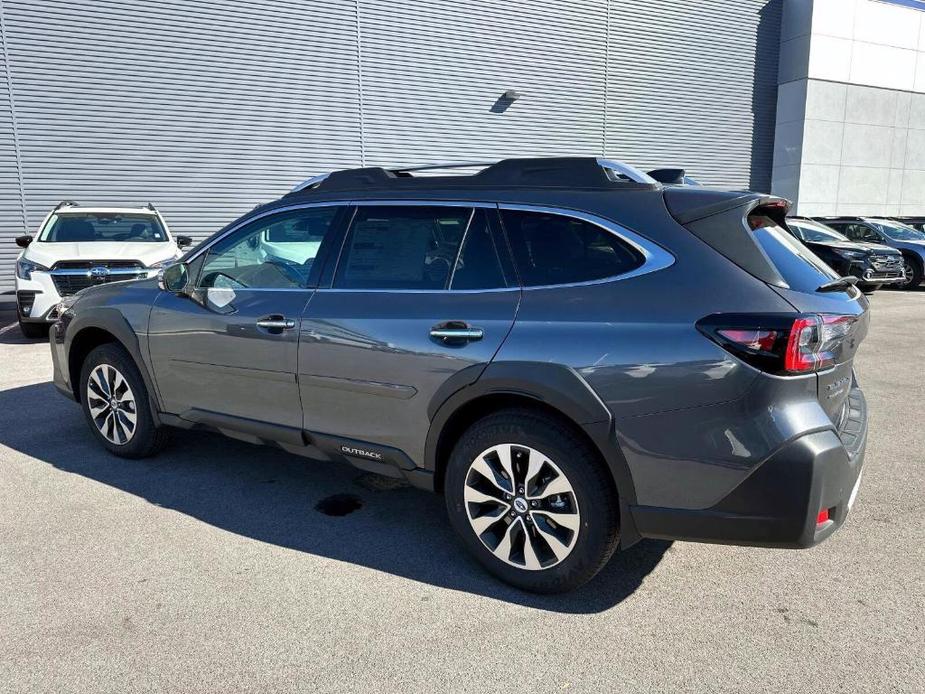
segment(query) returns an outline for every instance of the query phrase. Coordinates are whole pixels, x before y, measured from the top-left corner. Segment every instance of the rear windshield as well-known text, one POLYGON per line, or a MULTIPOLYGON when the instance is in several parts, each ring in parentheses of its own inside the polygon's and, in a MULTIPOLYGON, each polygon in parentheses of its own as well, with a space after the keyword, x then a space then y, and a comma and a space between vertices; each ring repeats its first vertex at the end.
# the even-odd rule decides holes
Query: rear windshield
POLYGON ((798 240, 788 233, 769 217, 758 214, 749 215, 749 222, 753 230, 754 238, 778 272, 792 290, 807 292, 814 292, 818 287, 839 277, 829 266, 798 240))
POLYGON ((37 240, 44 242, 167 242, 167 234, 156 217, 149 215, 109 213, 53 214, 37 240))

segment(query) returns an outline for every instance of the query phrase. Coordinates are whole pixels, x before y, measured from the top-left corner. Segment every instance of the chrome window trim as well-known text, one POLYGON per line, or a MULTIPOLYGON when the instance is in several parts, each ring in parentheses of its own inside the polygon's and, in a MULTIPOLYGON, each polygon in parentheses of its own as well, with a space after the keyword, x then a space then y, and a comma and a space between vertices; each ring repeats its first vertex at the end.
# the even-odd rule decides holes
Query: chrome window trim
MULTIPOLYGON (((265 289, 269 291, 295 291, 423 293, 452 292, 468 293, 529 290, 587 286, 624 280, 666 269, 675 263, 675 257, 656 243, 612 221, 593 214, 567 208, 538 205, 454 200, 399 200, 387 198, 381 199, 304 202, 274 209, 249 218, 218 236, 209 245, 202 247, 183 262, 190 263, 209 251, 213 246, 250 223, 280 213, 303 209, 337 206, 349 207, 372 206, 447 206, 522 211, 552 214, 579 219, 595 225, 616 236, 630 245, 643 255, 643 265, 627 273, 583 282, 525 287, 521 286, 491 289, 461 290, 449 289, 433 290, 411 289, 339 289, 331 287, 279 289, 265 289)), ((342 242, 335 265, 336 270, 343 248, 342 242)), ((262 291, 258 287, 248 291, 262 291)), ((351 218, 347 228, 353 223, 351 218)))
POLYGON ((375 199, 353 200, 349 204, 359 207, 364 206, 410 206, 457 207, 482 208, 486 208, 490 209, 498 207, 498 203, 480 202, 482 201, 446 200, 435 199, 433 200, 423 200, 419 199, 411 200, 405 200, 385 198, 386 199, 375 199))
POLYGON ((469 289, 465 290, 449 289, 376 289, 370 288, 364 289, 342 288, 319 288, 315 291, 321 292, 334 293, 392 293, 421 294, 446 294, 450 293, 459 294, 491 293, 504 292, 521 291, 522 287, 518 286, 516 287, 509 287, 489 289, 469 289))
POLYGON ((502 203, 498 205, 500 210, 535 212, 558 215, 582 220, 599 227, 617 237, 638 251, 643 257, 643 263, 637 268, 628 272, 599 279, 580 282, 530 286, 524 286, 523 290, 533 290, 566 287, 577 287, 608 283, 632 278, 666 269, 675 263, 675 257, 656 243, 612 221, 593 214, 565 208, 532 205, 506 204, 502 203))

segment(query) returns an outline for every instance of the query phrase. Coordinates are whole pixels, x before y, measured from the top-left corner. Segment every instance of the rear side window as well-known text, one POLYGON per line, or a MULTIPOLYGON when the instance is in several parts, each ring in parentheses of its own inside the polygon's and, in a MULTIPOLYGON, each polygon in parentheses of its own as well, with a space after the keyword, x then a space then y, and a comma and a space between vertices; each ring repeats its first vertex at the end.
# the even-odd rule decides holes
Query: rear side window
POLYGON ((563 215, 528 211, 502 210, 502 220, 510 241, 517 266, 523 285, 529 287, 587 282, 622 275, 639 267, 645 262, 641 253, 615 235, 590 222, 563 215))
POLYGON ((415 206, 360 206, 357 211, 347 237, 334 280, 334 287, 345 289, 386 289, 439 290, 447 288, 454 267, 457 263, 460 247, 466 230, 473 216, 474 209, 461 207, 415 206))
POLYGON ((748 218, 755 240, 790 288, 798 291, 813 292, 821 285, 838 277, 836 273, 807 247, 801 243, 769 217, 761 214, 752 214, 748 218))
POLYGON ((489 225, 488 217, 484 209, 476 209, 466 234, 462 249, 452 276, 451 289, 458 290, 485 290, 506 287, 505 276, 503 272, 499 252, 489 225))

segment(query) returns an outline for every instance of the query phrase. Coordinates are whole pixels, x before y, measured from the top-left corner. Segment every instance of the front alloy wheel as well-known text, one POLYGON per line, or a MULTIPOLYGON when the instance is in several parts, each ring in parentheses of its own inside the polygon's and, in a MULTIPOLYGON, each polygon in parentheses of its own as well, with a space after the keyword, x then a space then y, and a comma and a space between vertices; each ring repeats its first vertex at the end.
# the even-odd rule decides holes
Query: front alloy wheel
POLYGON ((574 489, 563 471, 542 453, 528 446, 506 443, 493 446, 484 451, 472 461, 466 479, 464 493, 467 516, 474 532, 485 547, 501 560, 512 566, 533 571, 552 567, 564 560, 572 551, 579 535, 581 518, 574 489))
POLYGON ((91 370, 87 385, 88 405, 90 414, 96 427, 105 439, 116 445, 126 445, 134 435, 137 422, 137 408, 134 394, 127 380, 116 368, 109 364, 100 364, 91 370))
POLYGON ((904 289, 913 289, 918 286, 921 281, 922 277, 920 272, 914 261, 907 257, 904 257, 904 272, 905 280, 898 285, 904 289))
POLYGON ((123 458, 141 458, 154 454, 164 442, 166 433, 155 421, 147 388, 137 365, 124 347, 114 343, 106 343, 95 348, 87 356, 82 365, 79 380, 81 387, 79 398, 87 421, 98 441, 110 452, 123 458))

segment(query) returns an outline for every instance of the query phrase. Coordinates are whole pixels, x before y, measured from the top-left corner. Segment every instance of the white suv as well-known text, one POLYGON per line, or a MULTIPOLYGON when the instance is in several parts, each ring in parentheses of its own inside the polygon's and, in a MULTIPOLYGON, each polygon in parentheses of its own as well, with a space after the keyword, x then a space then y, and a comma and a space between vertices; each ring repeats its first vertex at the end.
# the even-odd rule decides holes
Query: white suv
POLYGON ((193 242, 188 236, 172 236, 160 213, 150 204, 144 207, 82 207, 73 202, 67 201, 61 203, 45 218, 36 237, 28 235, 18 237, 15 242, 24 249, 16 262, 16 292, 19 324, 24 335, 31 338, 43 336, 55 318, 54 309, 62 298, 89 286, 102 283, 150 277, 180 257, 182 249, 193 242))

